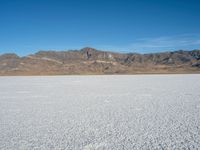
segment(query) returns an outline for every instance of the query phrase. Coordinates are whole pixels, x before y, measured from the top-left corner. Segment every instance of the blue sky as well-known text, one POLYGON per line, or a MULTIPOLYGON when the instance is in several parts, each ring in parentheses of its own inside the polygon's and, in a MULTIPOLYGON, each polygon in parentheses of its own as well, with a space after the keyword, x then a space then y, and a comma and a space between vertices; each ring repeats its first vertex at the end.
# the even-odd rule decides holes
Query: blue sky
POLYGON ((115 51, 120 52, 133 52, 146 53, 173 50, 184 49, 188 50, 193 49, 200 49, 200 0, 0 0, 0 54, 5 53, 14 52, 20 55, 26 55, 41 50, 58 50, 79 49, 83 47, 94 47, 98 49, 115 51))

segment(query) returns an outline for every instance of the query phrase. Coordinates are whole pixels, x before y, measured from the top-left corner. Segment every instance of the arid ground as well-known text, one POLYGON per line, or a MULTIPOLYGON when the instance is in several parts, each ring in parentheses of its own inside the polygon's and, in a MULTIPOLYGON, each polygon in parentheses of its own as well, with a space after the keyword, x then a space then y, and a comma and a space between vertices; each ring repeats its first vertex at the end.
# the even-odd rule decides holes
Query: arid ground
POLYGON ((58 76, 0 77, 0 149, 8 150, 19 149, 40 149, 44 150, 49 149, 65 149, 69 150, 90 149, 107 150, 138 149, 196 149, 200 148, 200 75, 117 75, 119 76, 111 75, 97 76, 58 76))

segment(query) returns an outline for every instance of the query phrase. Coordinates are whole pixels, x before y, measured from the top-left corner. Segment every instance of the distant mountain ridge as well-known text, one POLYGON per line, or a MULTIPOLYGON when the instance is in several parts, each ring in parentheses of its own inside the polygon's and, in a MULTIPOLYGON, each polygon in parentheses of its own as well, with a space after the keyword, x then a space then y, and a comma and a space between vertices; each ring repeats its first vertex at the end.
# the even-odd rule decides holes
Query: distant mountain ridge
POLYGON ((0 55, 0 75, 61 75, 84 74, 133 74, 164 73, 200 73, 200 50, 185 51, 181 50, 172 52, 166 52, 145 54, 129 53, 125 54, 107 51, 102 51, 87 47, 80 50, 58 51, 40 51, 34 54, 23 57, 20 57, 15 54, 4 54, 0 55))

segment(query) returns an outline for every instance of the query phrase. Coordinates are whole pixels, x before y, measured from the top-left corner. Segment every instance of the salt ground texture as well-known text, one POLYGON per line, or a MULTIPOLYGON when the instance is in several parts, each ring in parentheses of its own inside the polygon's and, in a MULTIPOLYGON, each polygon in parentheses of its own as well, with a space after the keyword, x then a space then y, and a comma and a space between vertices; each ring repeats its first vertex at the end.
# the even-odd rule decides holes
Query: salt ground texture
POLYGON ((200 75, 132 75, 116 76, 113 75, 109 76, 78 76, 14 77, 0 77, 0 149, 5 150, 9 149, 11 150, 36 149, 40 150, 54 149, 59 150, 63 149, 72 150, 96 150, 104 150, 141 149, 188 149, 200 149, 200 75))

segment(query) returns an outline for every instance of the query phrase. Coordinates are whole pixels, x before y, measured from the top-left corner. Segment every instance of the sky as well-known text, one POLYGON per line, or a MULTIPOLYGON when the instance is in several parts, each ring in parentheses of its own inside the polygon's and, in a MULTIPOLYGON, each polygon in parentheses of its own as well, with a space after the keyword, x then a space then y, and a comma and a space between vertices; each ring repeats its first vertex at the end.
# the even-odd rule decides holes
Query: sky
POLYGON ((84 47, 93 47, 102 50, 108 50, 118 52, 127 52, 148 53, 183 49, 184 50, 200 49, 200 0, 0 0, 0 54, 5 53, 16 53, 21 56, 34 53, 40 50, 59 50, 80 49, 84 47))

